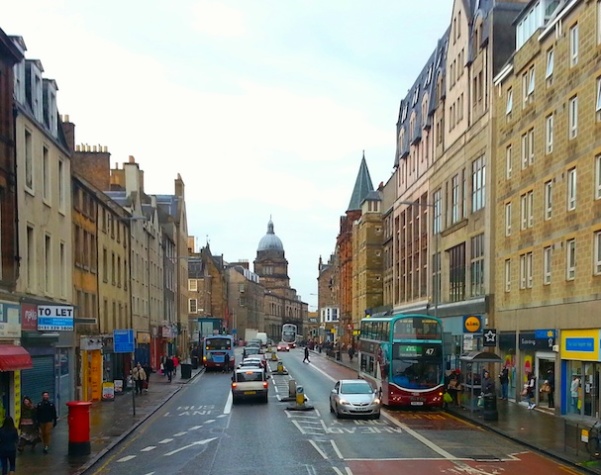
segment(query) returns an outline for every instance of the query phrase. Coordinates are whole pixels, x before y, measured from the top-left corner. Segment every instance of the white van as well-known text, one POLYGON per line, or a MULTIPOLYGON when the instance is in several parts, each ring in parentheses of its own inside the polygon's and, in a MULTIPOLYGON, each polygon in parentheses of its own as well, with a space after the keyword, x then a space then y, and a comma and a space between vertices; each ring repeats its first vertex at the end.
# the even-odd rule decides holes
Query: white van
POLYGON ((266 332, 257 332, 256 337, 256 338, 261 340, 261 345, 262 347, 266 347, 267 345, 267 340, 268 340, 266 332))

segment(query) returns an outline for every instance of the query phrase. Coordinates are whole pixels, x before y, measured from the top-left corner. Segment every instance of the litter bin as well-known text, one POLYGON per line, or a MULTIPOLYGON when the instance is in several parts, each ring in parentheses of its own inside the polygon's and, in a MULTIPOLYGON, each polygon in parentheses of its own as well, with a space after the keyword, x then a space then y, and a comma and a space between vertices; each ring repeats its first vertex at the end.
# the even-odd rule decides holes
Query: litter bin
POLYGON ((483 420, 490 421, 498 421, 497 399, 495 393, 492 394, 487 394, 483 395, 483 413, 482 411, 483 420))
POLYGON ((190 379, 192 374, 192 365, 188 363, 182 363, 181 365, 180 363, 181 371, 180 369, 181 375, 181 379, 190 379))
POLYGON ((191 357, 192 365, 191 363, 192 369, 198 369, 198 358, 197 356, 193 356, 191 357))
POLYGON ((341 360, 341 352, 340 350, 336 350, 336 360, 339 361, 341 360))

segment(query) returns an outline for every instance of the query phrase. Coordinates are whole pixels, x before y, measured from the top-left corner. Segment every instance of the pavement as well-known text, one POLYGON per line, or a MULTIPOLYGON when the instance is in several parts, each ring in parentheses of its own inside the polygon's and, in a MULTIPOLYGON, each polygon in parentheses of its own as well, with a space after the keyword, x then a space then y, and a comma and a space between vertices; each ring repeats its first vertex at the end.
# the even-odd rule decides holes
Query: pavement
MULTIPOLYGON (((525 403, 517 403, 510 400, 503 400, 497 399, 497 406, 498 417, 494 420, 484 420, 483 411, 478 408, 450 407, 445 410, 456 417, 493 432, 562 462, 584 473, 601 474, 601 460, 591 457, 582 438, 582 432, 588 430, 596 420, 591 418, 571 415, 565 416, 554 415, 551 410, 538 408, 530 411, 525 403)), ((355 357, 351 363, 347 354, 341 354, 341 360, 325 356, 325 353, 312 352, 311 359, 318 355, 355 370, 359 371, 359 361, 355 357)), ((487 419, 491 418, 489 412, 487 419)))
POLYGON ((23 453, 17 455, 17 473, 36 474, 79 475, 84 473, 114 447, 133 432, 141 424, 177 393, 186 384, 202 373, 203 369, 192 370, 192 378, 182 379, 180 369, 170 384, 166 377, 158 373, 153 373, 150 379, 148 391, 142 395, 135 396, 135 416, 131 390, 116 396, 114 401, 93 402, 90 408, 90 432, 91 454, 83 456, 68 456, 69 440, 69 430, 67 417, 62 417, 53 431, 49 454, 43 454, 41 443, 32 452, 30 447, 26 447, 23 453))

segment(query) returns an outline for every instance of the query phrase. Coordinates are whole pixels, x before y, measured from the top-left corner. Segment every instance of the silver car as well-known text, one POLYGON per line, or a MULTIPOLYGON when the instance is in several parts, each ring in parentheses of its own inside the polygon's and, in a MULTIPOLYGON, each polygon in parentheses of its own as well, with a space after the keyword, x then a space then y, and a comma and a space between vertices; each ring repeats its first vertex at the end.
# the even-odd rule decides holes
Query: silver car
POLYGON ((380 416, 381 403, 377 393, 367 381, 360 379, 351 379, 347 380, 341 380, 336 383, 330 395, 330 412, 335 413, 338 418, 342 416, 363 416, 372 417, 378 419, 380 416))

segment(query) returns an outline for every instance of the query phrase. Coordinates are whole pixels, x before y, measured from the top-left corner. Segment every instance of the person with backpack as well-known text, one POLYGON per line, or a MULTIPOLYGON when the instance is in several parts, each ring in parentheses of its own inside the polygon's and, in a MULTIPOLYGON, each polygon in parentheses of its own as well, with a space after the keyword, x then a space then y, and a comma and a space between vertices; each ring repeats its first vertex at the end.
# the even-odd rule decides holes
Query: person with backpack
POLYGON ((0 461, 2 469, 2 475, 15 474, 16 468, 16 461, 17 445, 19 440, 19 436, 13 419, 9 416, 7 416, 4 421, 2 426, 0 428, 0 461))

